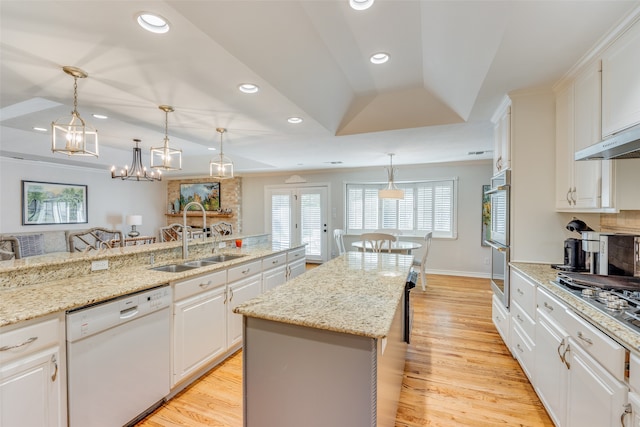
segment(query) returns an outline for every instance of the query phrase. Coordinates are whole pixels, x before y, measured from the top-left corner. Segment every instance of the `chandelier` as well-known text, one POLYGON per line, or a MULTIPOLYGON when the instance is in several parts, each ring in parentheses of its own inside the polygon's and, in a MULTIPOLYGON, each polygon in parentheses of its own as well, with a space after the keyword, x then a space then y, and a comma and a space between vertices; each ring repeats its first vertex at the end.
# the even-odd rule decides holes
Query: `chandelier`
POLYGON ((378 197, 382 199, 404 199, 404 190, 399 189, 395 186, 394 177, 395 170, 393 167, 392 158, 395 154, 389 154, 390 158, 390 166, 388 169, 388 183, 386 188, 379 190, 378 197))
POLYGON ((210 176, 214 178, 222 180, 232 178, 234 177, 234 170, 233 162, 228 158, 224 156, 223 149, 223 134, 227 130, 224 128, 216 128, 216 130, 220 135, 220 153, 218 158, 215 158, 210 161, 210 176))
POLYGON ((84 122, 77 110, 77 79, 89 77, 87 73, 79 68, 71 66, 63 66, 63 71, 74 78, 74 106, 70 116, 63 117, 52 123, 52 152, 70 155, 93 156, 98 157, 98 139, 97 130, 84 122))
POLYGON ((133 139, 135 146, 133 149, 133 158, 131 168, 127 165, 116 174, 116 167, 112 165, 111 172, 111 178, 119 178, 123 180, 150 181, 161 181, 161 171, 153 172, 155 171, 147 172, 147 168, 142 165, 141 147, 139 149, 139 143, 142 142, 138 139, 133 139))
POLYGON ((157 107, 165 112, 165 134, 163 147, 151 148, 151 162, 150 167, 154 169, 173 170, 182 170, 182 150, 176 149, 169 147, 168 126, 168 113, 174 111, 173 107, 166 105, 161 105, 157 107))

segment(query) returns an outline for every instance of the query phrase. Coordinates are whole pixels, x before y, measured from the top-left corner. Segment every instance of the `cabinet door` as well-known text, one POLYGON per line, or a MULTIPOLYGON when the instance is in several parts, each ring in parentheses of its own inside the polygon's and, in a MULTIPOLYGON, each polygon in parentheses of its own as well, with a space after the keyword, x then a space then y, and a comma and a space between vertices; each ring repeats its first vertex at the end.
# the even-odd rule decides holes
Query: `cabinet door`
POLYGON ((556 209, 561 210, 571 209, 573 206, 572 196, 573 186, 573 145, 574 131, 573 124, 574 120, 573 103, 573 86, 571 85, 556 93, 556 209))
POLYGON ((552 320, 545 315, 542 311, 538 310, 538 315, 536 326, 535 371, 536 378, 535 387, 537 393, 550 416, 557 426, 564 426, 565 422, 568 369, 562 358, 568 342, 567 334, 552 320))
POLYGON ((611 45, 605 52, 602 59, 602 136, 605 137, 640 123, 640 75, 638 71, 640 67, 640 22, 636 24, 611 45))
POLYGON ((172 386, 187 377, 226 350, 226 334, 225 285, 212 290, 178 302, 174 304, 174 320, 173 325, 174 331, 172 386))
POLYGON ((289 264, 288 265, 289 272, 288 275, 288 280, 290 280, 302 274, 306 271, 306 264, 305 259, 302 259, 289 264))
POLYGON ((4 427, 23 426, 66 426, 66 421, 63 420, 60 366, 59 362, 60 358, 58 347, 50 349, 26 356, 3 365, 0 369, 0 426, 4 427))
POLYGON ((621 416, 625 412, 628 390, 625 384, 617 380, 583 350, 576 342, 569 338, 570 349, 567 353, 567 362, 570 366, 569 371, 567 401, 567 426, 572 427, 597 426, 609 426, 620 425, 621 416))
POLYGON ((233 283, 228 285, 227 314, 227 330, 228 342, 227 348, 231 348, 242 342, 242 315, 233 313, 233 309, 238 305, 247 301, 260 295, 262 278, 261 273, 233 283))
POLYGON ((498 119, 494 128, 494 174, 506 169, 510 168, 511 124, 511 107, 507 104, 506 106, 498 119))
POLYGON ((263 291, 265 292, 275 288, 286 282, 287 267, 283 265, 283 266, 271 269, 263 272, 263 291))

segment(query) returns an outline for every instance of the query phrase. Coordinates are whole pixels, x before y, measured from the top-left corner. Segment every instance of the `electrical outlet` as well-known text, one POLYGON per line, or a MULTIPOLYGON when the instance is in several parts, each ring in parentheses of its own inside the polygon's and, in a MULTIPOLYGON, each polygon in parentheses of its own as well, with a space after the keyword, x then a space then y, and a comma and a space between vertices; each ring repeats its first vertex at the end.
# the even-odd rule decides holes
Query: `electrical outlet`
POLYGON ((99 261, 93 261, 91 265, 91 270, 94 271, 103 270, 107 270, 108 268, 108 260, 101 260, 99 261))
POLYGON ((219 243, 218 247, 220 248, 224 248, 228 245, 227 244, 226 242, 219 242, 219 243))

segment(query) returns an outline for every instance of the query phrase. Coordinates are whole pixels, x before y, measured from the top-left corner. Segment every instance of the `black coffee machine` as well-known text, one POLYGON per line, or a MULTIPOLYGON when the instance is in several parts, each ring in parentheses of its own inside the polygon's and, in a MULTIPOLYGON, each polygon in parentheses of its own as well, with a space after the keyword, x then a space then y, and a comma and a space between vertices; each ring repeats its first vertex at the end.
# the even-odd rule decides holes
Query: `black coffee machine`
MULTIPOLYGON (((552 265, 552 267, 558 269, 566 271, 579 272, 588 271, 585 265, 585 253, 582 247, 582 238, 567 238, 564 242, 564 265, 552 265)), ((583 222, 583 221, 573 218, 571 222, 568 223, 566 227, 569 231, 581 233, 584 231, 594 231, 583 222)))

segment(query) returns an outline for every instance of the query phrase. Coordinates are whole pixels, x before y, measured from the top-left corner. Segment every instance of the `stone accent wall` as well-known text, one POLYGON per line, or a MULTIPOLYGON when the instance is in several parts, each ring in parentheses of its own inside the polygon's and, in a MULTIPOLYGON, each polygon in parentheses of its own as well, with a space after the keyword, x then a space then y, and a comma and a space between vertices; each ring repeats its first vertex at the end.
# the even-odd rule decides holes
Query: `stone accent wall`
MULTIPOLYGON (((218 222, 226 222, 232 224, 234 233, 242 233, 241 214, 241 177, 220 181, 220 193, 221 209, 232 209, 232 217, 228 218, 224 217, 213 217, 209 215, 207 218, 207 224, 212 224, 218 222)), ((198 183, 219 182, 209 177, 201 178, 174 180, 167 181, 167 203, 170 203, 179 198, 180 194, 180 184, 187 183, 187 184, 198 183)), ((196 211, 197 216, 189 217, 187 221, 188 225, 201 226, 201 215, 196 211)), ((182 217, 178 217, 167 216, 167 225, 175 222, 182 223, 182 217)))
POLYGON ((617 214, 600 214, 600 226, 602 232, 611 232, 635 234, 640 234, 640 211, 622 211, 617 214))

